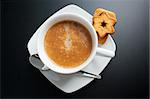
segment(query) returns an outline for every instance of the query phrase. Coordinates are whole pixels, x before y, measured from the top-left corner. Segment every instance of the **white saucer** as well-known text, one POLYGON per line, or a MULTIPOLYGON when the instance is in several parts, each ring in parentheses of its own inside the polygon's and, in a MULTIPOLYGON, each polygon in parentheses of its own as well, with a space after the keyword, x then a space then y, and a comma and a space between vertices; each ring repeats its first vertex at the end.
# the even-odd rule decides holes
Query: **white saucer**
MULTIPOLYGON (((58 88, 63 91, 67 93, 70 93, 78 90, 90 83, 90 82, 94 80, 95 79, 81 76, 75 76, 77 75, 71 76, 66 76, 62 77, 61 75, 50 70, 48 71, 41 71, 42 74, 52 83, 58 88)), ((100 74, 110 61, 112 59, 109 57, 107 57, 96 55, 92 62, 85 68, 82 70, 88 72, 95 74, 100 74)), ((92 15, 87 12, 81 8, 75 5, 69 5, 65 7, 56 12, 54 15, 50 16, 51 17, 52 17, 58 14, 65 12, 77 13, 81 15, 86 18, 92 23, 92 15)), ((37 39, 37 35, 38 31, 36 31, 28 43, 28 48, 30 55, 36 54, 37 52, 37 45, 36 43, 37 39)), ((99 45, 100 47, 111 50, 115 52, 116 48, 116 46, 111 36, 109 35, 107 40, 104 45, 99 45)))

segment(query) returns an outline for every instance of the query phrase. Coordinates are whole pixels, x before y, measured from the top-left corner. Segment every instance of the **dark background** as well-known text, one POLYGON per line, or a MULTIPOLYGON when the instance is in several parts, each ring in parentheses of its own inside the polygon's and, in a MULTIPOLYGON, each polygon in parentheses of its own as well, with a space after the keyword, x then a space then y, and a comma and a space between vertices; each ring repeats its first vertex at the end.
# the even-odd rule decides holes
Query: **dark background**
POLYGON ((72 98, 80 97, 84 97, 91 98, 89 97, 118 98, 137 98, 139 97, 144 98, 148 98, 149 94, 149 45, 149 25, 149 21, 148 0, 40 0, 31 0, 27 1, 15 0, 2 0, 1 5, 1 12, 2 10, 1 21, 2 28, 1 37, 1 81, 2 79, 1 85, 2 97, 37 97, 74 97, 72 98), (105 69, 102 73, 103 79, 101 80, 95 80, 91 83, 82 89, 70 94, 66 94, 58 89, 53 85, 37 70, 30 64, 28 60, 29 54, 27 50, 27 44, 30 38, 39 26, 50 16, 58 10, 67 5, 72 3, 78 5, 92 14, 97 7, 105 8, 116 12, 118 21, 116 25, 116 32, 113 36, 117 46, 116 56, 105 69))

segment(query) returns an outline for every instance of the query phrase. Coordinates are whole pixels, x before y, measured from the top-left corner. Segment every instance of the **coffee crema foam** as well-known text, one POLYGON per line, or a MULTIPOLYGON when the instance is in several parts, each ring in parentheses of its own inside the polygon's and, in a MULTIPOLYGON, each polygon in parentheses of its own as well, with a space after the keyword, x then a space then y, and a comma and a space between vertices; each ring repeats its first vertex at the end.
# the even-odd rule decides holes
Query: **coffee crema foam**
POLYGON ((58 23, 57 23, 50 28, 49 28, 48 32, 47 32, 44 40, 44 44, 45 50, 49 58, 55 62, 58 65, 65 68, 69 68, 76 67, 80 65, 84 62, 86 61, 90 54, 92 49, 92 40, 89 32, 84 26, 79 23, 72 21, 63 21, 58 23))

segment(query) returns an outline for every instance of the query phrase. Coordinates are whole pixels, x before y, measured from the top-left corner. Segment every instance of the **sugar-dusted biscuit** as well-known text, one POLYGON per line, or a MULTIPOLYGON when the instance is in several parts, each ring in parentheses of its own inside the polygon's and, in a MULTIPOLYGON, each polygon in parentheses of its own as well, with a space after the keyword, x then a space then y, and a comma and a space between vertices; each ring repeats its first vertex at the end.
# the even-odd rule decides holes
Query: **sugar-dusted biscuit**
POLYGON ((116 14, 114 12, 106 10, 102 8, 97 8, 95 11, 93 16, 95 16, 93 17, 99 16, 104 12, 106 12, 109 18, 114 19, 112 20, 116 20, 116 14))
POLYGON ((106 41, 108 37, 108 35, 104 36, 106 37, 100 38, 100 36, 98 36, 98 43, 100 44, 104 44, 106 41))

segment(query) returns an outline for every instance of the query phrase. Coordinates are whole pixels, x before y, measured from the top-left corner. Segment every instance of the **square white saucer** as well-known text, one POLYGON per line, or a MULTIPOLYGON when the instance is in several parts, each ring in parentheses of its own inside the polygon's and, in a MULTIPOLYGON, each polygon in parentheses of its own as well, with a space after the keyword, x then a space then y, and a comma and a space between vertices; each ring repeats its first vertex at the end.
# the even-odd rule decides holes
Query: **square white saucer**
MULTIPOLYGON (((95 79, 81 76, 74 75, 72 76, 66 76, 62 77, 62 75, 54 72, 50 70, 48 71, 40 71, 46 78, 58 88, 63 91, 67 93, 71 93, 80 89, 88 84, 92 81, 95 79)), ((95 74, 100 74, 110 61, 111 59, 110 57, 100 56, 101 55, 96 55, 92 62, 82 70, 88 72, 95 74)), ((87 12, 81 8, 76 5, 71 4, 61 9, 51 16, 49 17, 52 17, 58 14, 60 14, 64 12, 77 13, 81 15, 86 18, 86 19, 90 21, 91 25, 92 23, 92 15, 87 12)), ((32 55, 37 53, 37 37, 38 31, 36 31, 29 41, 28 44, 28 50, 31 56, 32 55)), ((116 50, 116 46, 111 36, 109 35, 105 44, 99 46, 105 49, 111 50, 115 52, 116 50)))

